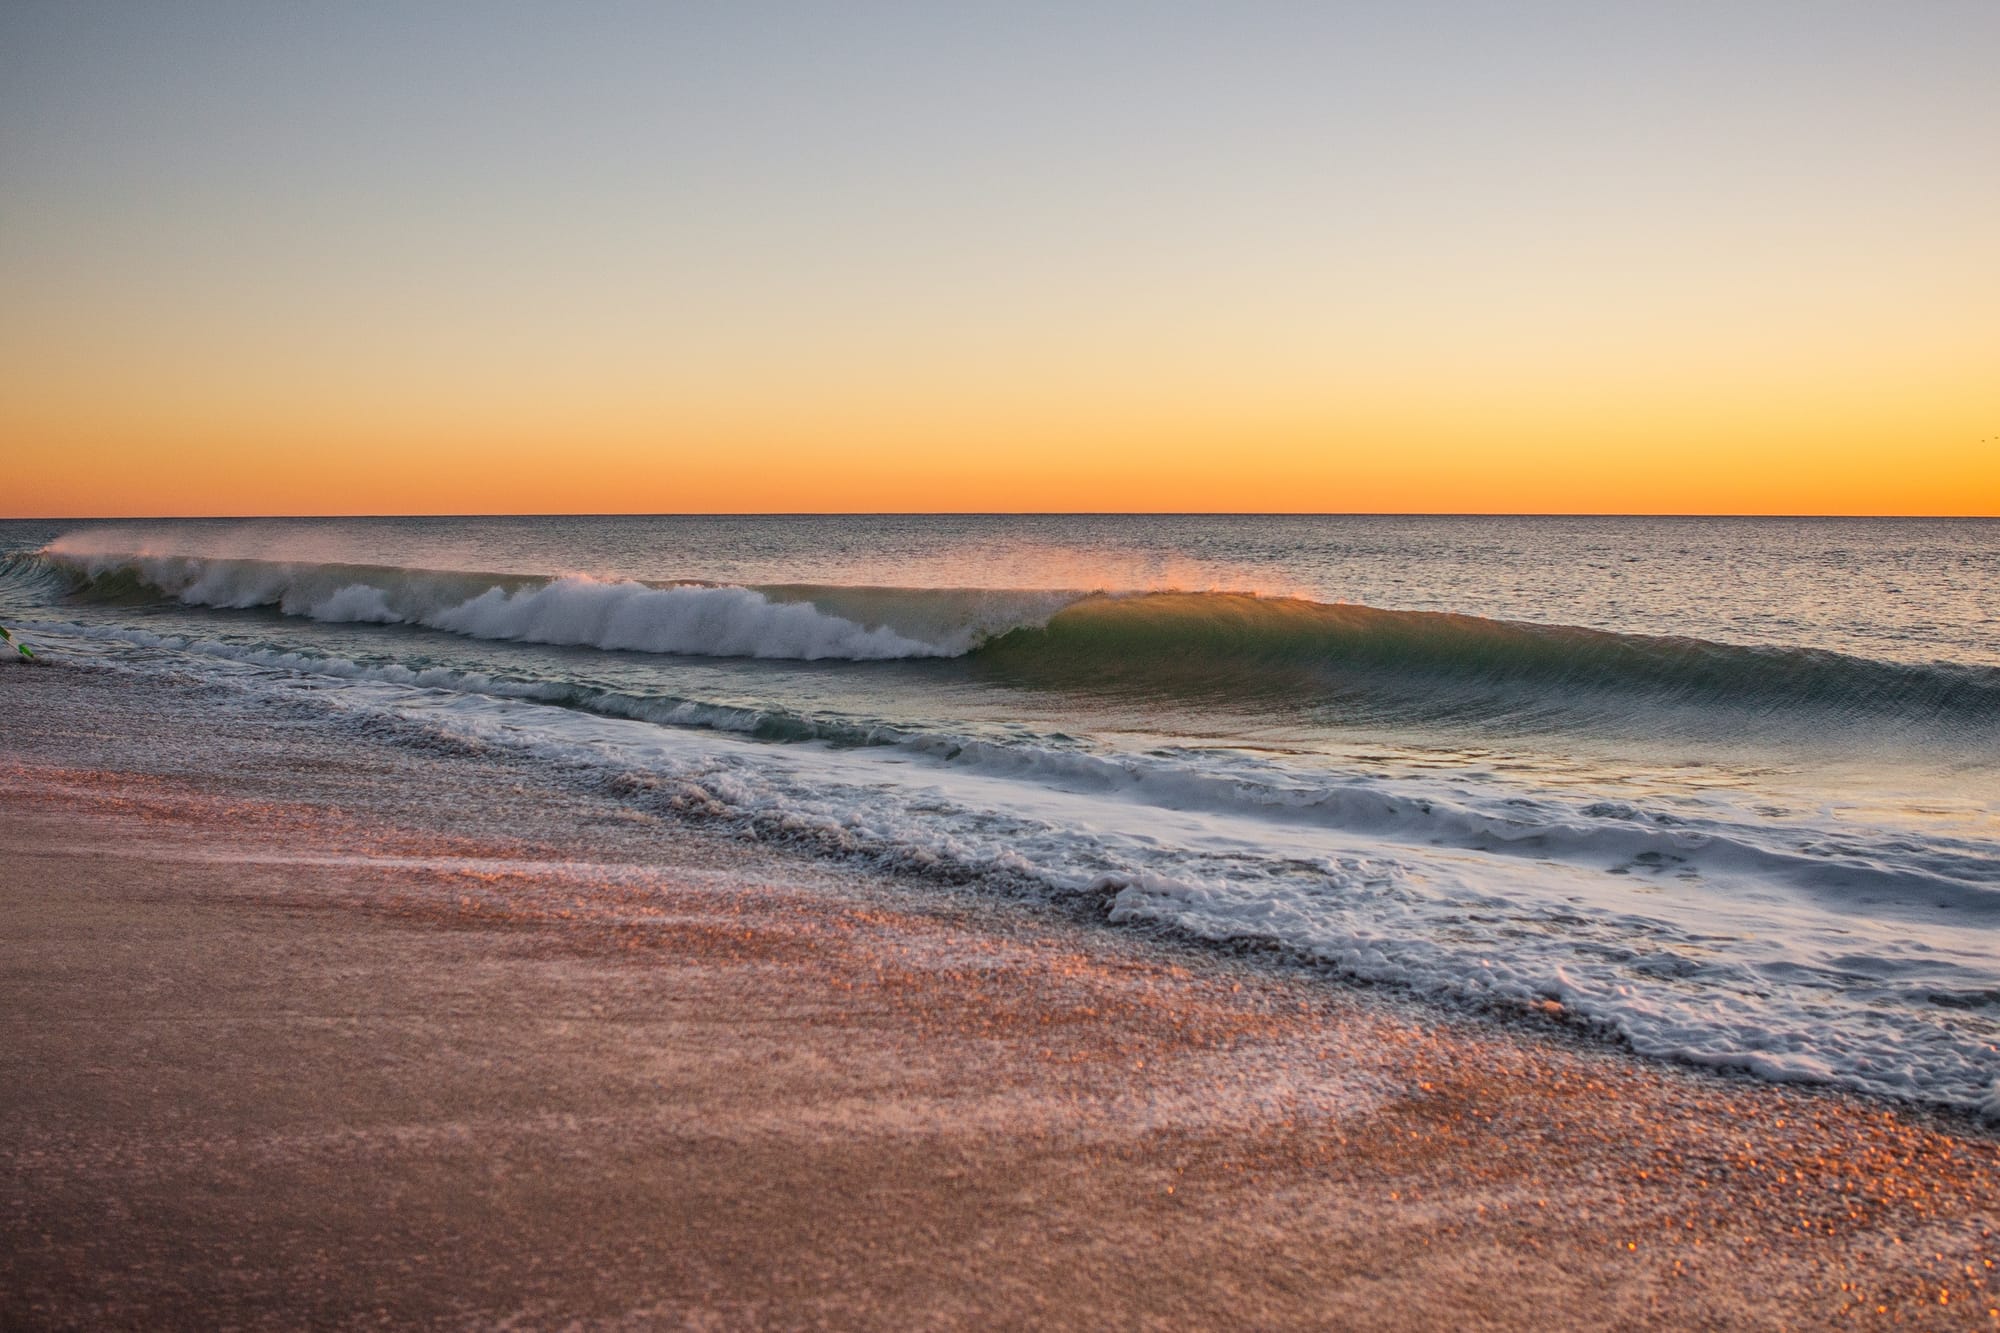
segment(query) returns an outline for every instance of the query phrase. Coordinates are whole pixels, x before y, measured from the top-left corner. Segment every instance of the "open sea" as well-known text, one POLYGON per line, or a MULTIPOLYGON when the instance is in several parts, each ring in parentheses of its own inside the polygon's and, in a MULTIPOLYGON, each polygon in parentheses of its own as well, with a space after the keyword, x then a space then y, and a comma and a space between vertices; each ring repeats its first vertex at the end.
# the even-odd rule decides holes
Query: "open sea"
POLYGON ((213 679, 408 741, 502 748, 657 809, 901 873, 1091 905, 1108 919, 1231 947, 1269 947, 1338 975, 1476 1007, 1545 1009, 1641 1053, 2000 1117, 2000 520, 1127 516, 547 517, 0 524, 0 620, 47 657, 213 679))

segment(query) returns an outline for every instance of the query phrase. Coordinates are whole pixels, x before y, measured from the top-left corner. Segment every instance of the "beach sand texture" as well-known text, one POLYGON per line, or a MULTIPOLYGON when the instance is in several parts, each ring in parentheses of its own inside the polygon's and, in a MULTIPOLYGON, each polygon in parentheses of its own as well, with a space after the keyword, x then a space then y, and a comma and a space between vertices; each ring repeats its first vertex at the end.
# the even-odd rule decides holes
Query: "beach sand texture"
POLYGON ((1291 968, 1177 946, 944 887, 896 882, 705 831, 507 759, 373 738, 310 702, 286 708, 217 686, 54 663, 0 669, 0 1023, 0 1326, 424 1325, 1262 1327, 2000 1327, 2000 1146, 1988 1129, 1843 1096, 1640 1062, 1561 1029, 1449 1013, 1291 968))

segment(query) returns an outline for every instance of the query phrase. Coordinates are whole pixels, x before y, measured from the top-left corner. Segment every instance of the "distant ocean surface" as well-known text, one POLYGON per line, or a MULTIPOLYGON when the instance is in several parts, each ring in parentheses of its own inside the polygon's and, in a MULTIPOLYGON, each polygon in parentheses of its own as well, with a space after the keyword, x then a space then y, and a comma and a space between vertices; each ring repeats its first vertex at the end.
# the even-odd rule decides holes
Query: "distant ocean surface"
POLYGON ((0 619, 50 655, 213 678, 396 736, 501 747, 641 802, 819 853, 1005 891, 1099 902, 1108 918, 1231 946, 1270 945, 1341 974, 1472 1006, 1553 1008, 1643 1053, 2000 1116, 2000 521, 1569 518, 929 516, 381 519, 0 524, 0 619))

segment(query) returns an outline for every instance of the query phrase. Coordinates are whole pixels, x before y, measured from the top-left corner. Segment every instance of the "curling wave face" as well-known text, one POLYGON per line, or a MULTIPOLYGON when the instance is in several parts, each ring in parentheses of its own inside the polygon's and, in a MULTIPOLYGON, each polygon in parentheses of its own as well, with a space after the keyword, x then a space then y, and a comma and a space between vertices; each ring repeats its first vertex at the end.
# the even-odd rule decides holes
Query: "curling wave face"
POLYGON ((99 602, 162 598, 217 609, 268 608, 322 622, 419 626, 474 638, 690 656, 853 662, 969 656, 989 677, 1023 687, 1153 694, 1239 706, 1396 695, 1443 710, 1477 710, 1492 702, 1572 710, 1636 699, 1650 707, 1725 708, 1767 717, 1796 711, 1809 726, 1844 720, 1992 734, 2000 717, 2000 668, 1970 664, 1888 662, 1812 648, 1756 646, 1225 592, 1113 592, 653 583, 582 576, 496 575, 330 563, 46 551, 12 559, 11 577, 60 585, 72 597, 99 602))

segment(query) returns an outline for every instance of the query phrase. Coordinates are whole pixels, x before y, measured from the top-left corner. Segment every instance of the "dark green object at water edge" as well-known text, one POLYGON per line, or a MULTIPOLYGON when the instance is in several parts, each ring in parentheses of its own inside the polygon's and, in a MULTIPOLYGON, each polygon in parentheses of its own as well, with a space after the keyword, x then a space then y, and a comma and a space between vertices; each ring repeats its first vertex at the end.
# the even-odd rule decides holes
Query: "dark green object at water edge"
POLYGON ((23 659, 34 660, 35 655, 29 647, 15 639, 11 632, 4 627, 0 625, 0 641, 4 641, 13 647, 23 659))

